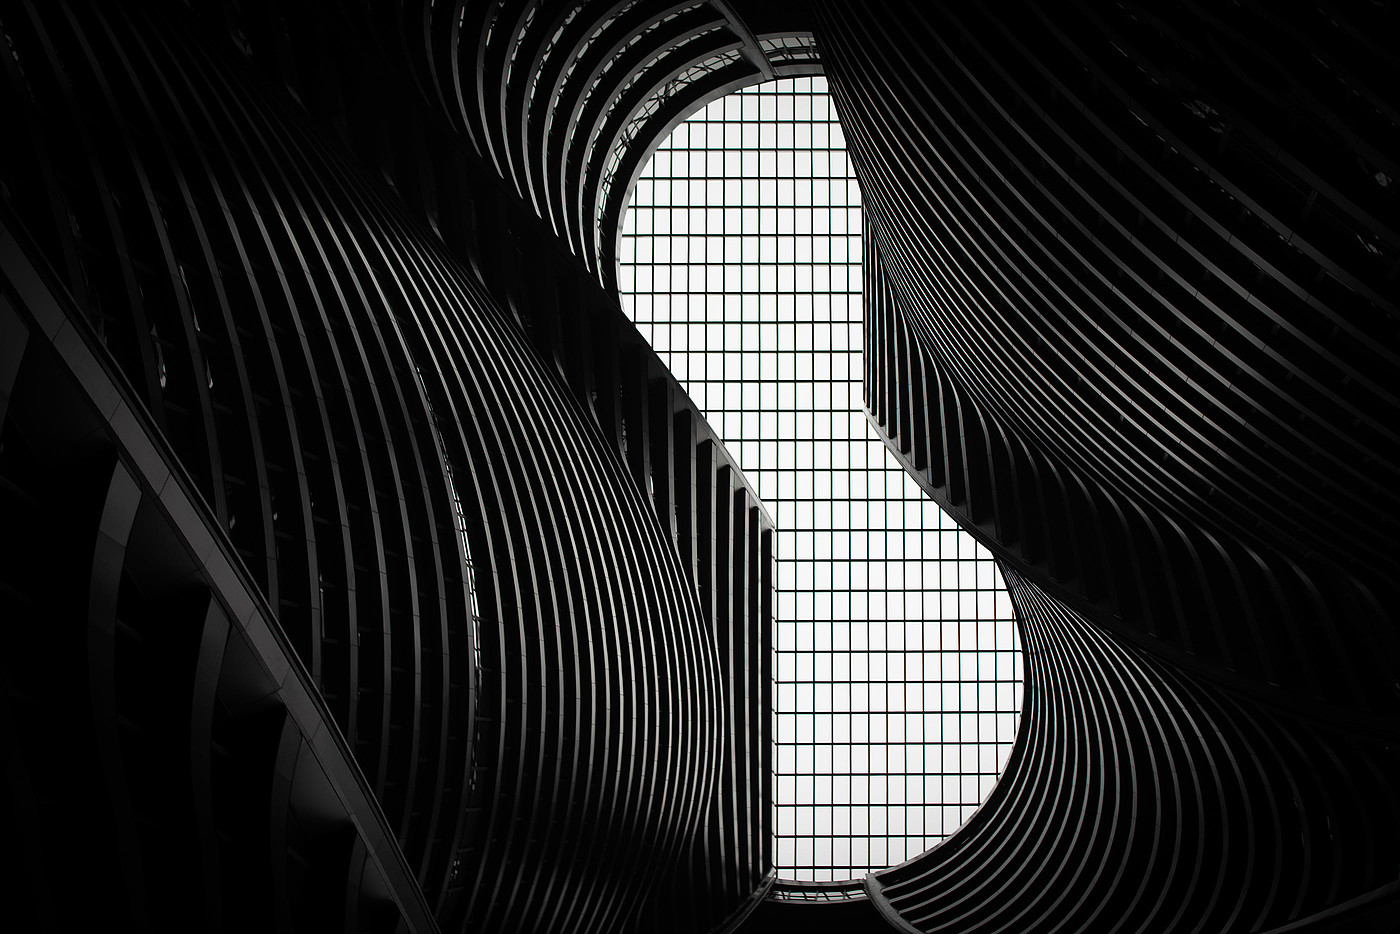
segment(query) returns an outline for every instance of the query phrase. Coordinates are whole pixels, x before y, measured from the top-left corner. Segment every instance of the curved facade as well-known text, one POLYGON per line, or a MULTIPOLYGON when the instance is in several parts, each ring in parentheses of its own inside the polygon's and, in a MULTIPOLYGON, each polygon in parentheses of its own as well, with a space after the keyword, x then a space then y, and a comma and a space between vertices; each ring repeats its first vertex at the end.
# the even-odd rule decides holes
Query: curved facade
POLYGON ((1003 558, 1028 651, 1027 715, 1006 779, 968 828, 940 848, 868 881, 870 894, 889 921, 904 930, 1384 930, 1396 911, 1397 678, 1395 401, 1384 375, 1395 366, 1393 255, 1393 62, 1368 37, 1385 34, 1387 11, 1316 10, 1293 22, 1254 6, 1096 9, 1025 4, 990 15, 968 7, 891 3, 872 13, 819 3, 816 32, 867 203, 867 398, 872 418, 924 488, 1003 558))
POLYGON ((399 38, 405 65, 439 110, 606 286, 612 286, 616 267, 615 240, 630 189, 657 143, 700 106, 739 87, 780 76, 818 73, 820 69, 805 19, 783 10, 755 17, 722 0, 593 2, 517 0, 513 2, 463 2, 407 7, 396 20, 386 6, 381 22, 399 38))
POLYGON ((904 10, 867 21, 830 12, 828 68, 867 198, 883 291, 874 301, 904 322, 919 376, 883 376, 918 393, 906 407, 931 413, 901 439, 934 486, 1015 557, 1134 634, 1260 684, 1287 686, 1364 712, 1395 712, 1396 631, 1385 598, 1396 569, 1394 398, 1382 376, 1395 365, 1394 294, 1387 272, 1391 124, 1374 123, 1375 77, 1360 70, 1384 58, 1366 46, 1364 23, 1311 31, 1239 9, 1224 21, 1187 7, 1167 19, 1128 7, 1116 14, 1049 12, 1032 5, 1001 19, 904 10), (930 435, 960 436, 962 451, 934 456, 927 451, 930 435), (1299 75, 1277 89, 1239 75, 1299 75), (900 20, 897 32, 872 24, 900 20))
POLYGON ((1190 675, 1114 638, 1013 571, 1007 577, 1026 641, 1030 685, 1022 737, 995 792, 966 828, 941 847, 867 883, 878 905, 903 929, 1078 931, 1274 930, 1352 900, 1360 901, 1351 929, 1372 930, 1394 911, 1397 806, 1394 751, 1372 734, 1243 699, 1213 682, 1190 675))
MULTIPOLYGON (((443 4, 8 4, 2 9, 0 369, 4 651, 5 831, 24 863, 5 893, 22 926, 62 926, 87 909, 146 928, 437 929, 600 931, 733 928, 768 885, 769 525, 740 474, 599 283, 630 179, 653 143, 695 103, 788 65, 813 68, 799 35, 813 34, 851 146, 870 218, 868 401, 873 417, 923 485, 1003 559, 1030 652, 1026 727, 992 801, 946 845, 867 881, 872 905, 802 906, 803 918, 908 930, 1384 931, 1400 902, 1396 482, 1396 108, 1390 8, 1019 5, 997 11, 910 2, 792 5, 461 1, 443 4)), ((784 907, 764 904, 746 925, 781 929, 784 907)))
POLYGON ((103 916, 143 929, 254 927, 434 930, 433 910, 395 838, 396 827, 335 721, 329 700, 309 675, 274 611, 147 410, 132 400, 123 379, 55 277, 31 261, 37 251, 6 215, 0 236, 4 281, 0 288, 0 415, 3 419, 5 658, 2 666, 7 805, 0 820, 19 869, 7 894, 11 924, 62 930, 103 916), (84 880, 81 898, 67 890, 74 878, 84 880))
MULTIPOLYGON (((630 930, 688 897, 703 930, 741 908, 764 882, 767 808, 767 518, 702 421, 607 297, 561 249, 427 108, 398 118, 421 129, 406 145, 456 185, 448 246, 406 208, 413 168, 336 118, 415 100, 392 65, 366 67, 375 19, 351 14, 334 24, 345 53, 319 59, 318 89, 295 79, 325 47, 288 44, 313 11, 195 16, 76 5, 5 11, 5 116, 17 142, 4 155, 5 202, 16 245, 6 293, 18 332, 35 332, 21 269, 53 269, 49 293, 95 357, 112 361, 124 405, 148 412, 169 472, 187 473, 198 524, 211 526, 291 649, 281 657, 322 705, 300 733, 342 735, 341 761, 379 822, 374 858, 401 869, 391 898, 424 929, 630 930), (338 65, 376 92, 326 83, 338 65), (386 159, 377 178, 346 146, 386 159), (547 259, 558 267, 544 277, 526 268, 547 259)), ((394 912, 322 911, 354 901, 366 845, 305 815, 317 806, 355 810, 336 789, 314 789, 300 812, 278 799, 280 782, 303 785, 294 733, 269 725, 275 756, 266 763, 218 733, 165 734, 206 762, 188 767, 168 748, 158 759, 194 801, 167 822, 214 815, 200 840, 208 851, 228 821, 275 827, 261 858, 220 897, 196 885, 192 914, 236 926, 395 924, 394 912), (218 790, 245 782, 263 793, 225 815, 218 790)), ((115 827, 119 857, 97 868, 131 896, 133 922, 161 926, 162 881, 185 852, 151 843, 141 830, 161 801, 102 791, 143 785, 147 741, 127 735, 124 709, 94 740, 102 766, 72 797, 92 799, 90 824, 115 827), (117 784, 113 761, 132 773, 117 784)), ((92 682, 70 675, 73 691, 140 679, 121 634, 144 644, 135 593, 160 549, 82 590, 89 612, 61 617, 80 636, 103 620, 118 633, 115 660, 86 647, 92 682)), ((207 717, 242 716, 225 702, 216 654, 167 653, 177 699, 194 686, 207 717)), ((30 423, 64 417, 36 402, 5 423, 18 500, 48 488, 20 459, 30 423)), ((12 579, 17 617, 38 626, 34 608, 66 579, 55 571, 12 579)), ((12 758, 18 786, 41 787, 51 767, 37 735, 12 758)), ((18 397, 40 396, 47 357, 26 351, 8 361, 18 397)), ((35 842, 66 826, 58 799, 22 819, 35 842)), ((120 464, 138 459, 112 424, 106 446, 120 464)), ((33 867, 51 893, 62 883, 61 858, 33 867)), ((105 547, 101 525, 74 528, 78 548, 105 547)), ((210 853, 200 871, 215 880, 235 855, 210 853)), ((87 728, 80 711, 67 711, 53 729, 87 728)), ((26 533, 15 529, 6 547, 23 550, 26 533)), ((7 649, 10 667, 29 653, 7 649)))

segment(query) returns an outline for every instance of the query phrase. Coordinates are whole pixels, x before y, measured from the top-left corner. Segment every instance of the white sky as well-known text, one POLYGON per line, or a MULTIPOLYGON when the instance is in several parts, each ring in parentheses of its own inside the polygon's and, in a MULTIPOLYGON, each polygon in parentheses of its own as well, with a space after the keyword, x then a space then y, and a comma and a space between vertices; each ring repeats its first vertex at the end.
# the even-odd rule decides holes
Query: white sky
POLYGON ((737 92, 700 111, 663 143, 637 184, 619 242, 619 282, 624 308, 691 394, 755 487, 776 523, 776 863, 780 877, 796 880, 846 880, 904 861, 941 841, 971 816, 1004 766, 1020 716, 1022 669, 1011 604, 990 555, 925 496, 870 428, 862 409, 861 200, 823 77, 778 81, 737 92))

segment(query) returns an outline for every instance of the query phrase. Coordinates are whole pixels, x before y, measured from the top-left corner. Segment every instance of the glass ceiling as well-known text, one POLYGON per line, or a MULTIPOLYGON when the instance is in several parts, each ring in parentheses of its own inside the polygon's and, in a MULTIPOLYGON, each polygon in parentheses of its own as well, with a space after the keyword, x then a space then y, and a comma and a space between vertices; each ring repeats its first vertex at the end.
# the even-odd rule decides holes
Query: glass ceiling
POLYGON ((990 554, 931 502, 889 453, 865 418, 862 403, 861 200, 823 77, 773 81, 719 99, 678 127, 660 147, 637 183, 619 241, 619 286, 624 308, 709 419, 773 516, 777 528, 775 857, 779 878, 798 881, 850 880, 903 861, 935 845, 966 821, 997 780, 1015 737, 1022 696, 1022 664, 1011 604, 990 554))

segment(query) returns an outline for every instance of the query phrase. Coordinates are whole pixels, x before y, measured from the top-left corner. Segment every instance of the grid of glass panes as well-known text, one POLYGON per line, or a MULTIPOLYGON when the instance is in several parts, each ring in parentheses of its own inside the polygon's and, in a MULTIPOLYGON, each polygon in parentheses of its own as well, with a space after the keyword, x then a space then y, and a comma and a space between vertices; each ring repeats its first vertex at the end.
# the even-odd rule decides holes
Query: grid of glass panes
POLYGON ((796 880, 847 880, 902 861, 938 843, 966 820, 996 782, 1013 742, 1020 710, 1022 669, 1011 604, 990 555, 928 499, 889 453, 862 414, 860 195, 822 77, 769 82, 718 100, 677 128, 659 148, 636 187, 619 242, 619 284, 624 306, 721 436, 775 519, 777 536, 776 861, 780 877, 796 880))

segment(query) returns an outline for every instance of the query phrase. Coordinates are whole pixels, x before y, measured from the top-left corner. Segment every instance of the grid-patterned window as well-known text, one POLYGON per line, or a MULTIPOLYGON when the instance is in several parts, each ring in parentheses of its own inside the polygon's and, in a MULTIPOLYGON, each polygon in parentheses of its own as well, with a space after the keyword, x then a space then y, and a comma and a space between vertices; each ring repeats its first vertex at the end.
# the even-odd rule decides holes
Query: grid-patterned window
POLYGON ((628 312, 715 427, 768 508, 777 526, 776 860, 780 878, 811 881, 848 880, 904 860, 936 844, 963 823, 990 790, 1006 761, 1020 717, 1022 665, 1010 601, 990 555, 932 503, 889 453, 864 417, 861 396, 861 198, 822 77, 769 82, 719 99, 678 127, 659 148, 637 184, 619 242, 619 287, 628 312))

